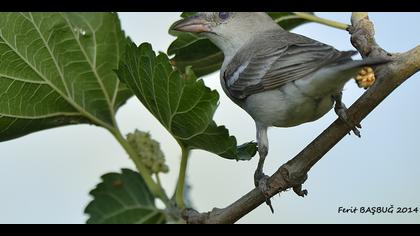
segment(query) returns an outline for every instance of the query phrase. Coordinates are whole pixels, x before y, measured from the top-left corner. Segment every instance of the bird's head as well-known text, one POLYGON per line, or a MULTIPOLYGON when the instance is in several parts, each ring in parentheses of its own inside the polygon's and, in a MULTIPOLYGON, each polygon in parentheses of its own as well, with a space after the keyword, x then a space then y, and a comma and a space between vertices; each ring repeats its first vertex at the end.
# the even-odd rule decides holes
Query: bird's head
POLYGON ((198 33, 208 38, 224 52, 225 56, 232 54, 232 55, 247 41, 254 36, 263 31, 279 27, 272 19, 270 16, 263 12, 199 12, 189 17, 181 20, 175 23, 171 28, 173 30, 185 32, 198 33))

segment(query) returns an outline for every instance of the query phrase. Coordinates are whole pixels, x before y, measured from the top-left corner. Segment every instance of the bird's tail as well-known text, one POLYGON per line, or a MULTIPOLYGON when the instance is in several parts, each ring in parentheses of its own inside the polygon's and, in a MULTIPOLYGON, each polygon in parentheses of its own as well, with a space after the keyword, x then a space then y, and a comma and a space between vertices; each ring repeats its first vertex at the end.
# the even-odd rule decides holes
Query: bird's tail
POLYGON ((305 92, 314 96, 321 95, 328 93, 332 93, 340 91, 349 80, 356 77, 357 73, 364 67, 369 66, 375 66, 387 63, 391 61, 390 59, 378 58, 368 58, 361 60, 353 60, 348 57, 347 58, 332 65, 324 68, 316 72, 313 77, 306 82, 310 83, 310 86, 305 86, 306 90, 305 92))
POLYGON ((392 61, 391 59, 385 58, 366 58, 362 60, 349 60, 348 62, 338 65, 332 66, 333 68, 338 70, 339 71, 347 72, 352 73, 357 73, 360 69, 360 68, 368 66, 375 66, 385 64, 392 61))

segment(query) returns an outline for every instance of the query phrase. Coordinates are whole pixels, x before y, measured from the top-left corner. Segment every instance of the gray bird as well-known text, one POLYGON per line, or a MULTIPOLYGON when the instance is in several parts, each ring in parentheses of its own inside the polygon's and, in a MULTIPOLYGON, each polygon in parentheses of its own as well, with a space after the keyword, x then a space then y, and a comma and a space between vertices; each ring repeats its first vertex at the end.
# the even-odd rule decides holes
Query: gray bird
MULTIPOLYGON (((349 123, 346 114, 346 108, 342 101, 342 91, 345 83, 355 76, 360 69, 366 66, 385 63, 387 60, 377 58, 373 59, 355 60, 351 58, 357 51, 340 51, 330 46, 304 36, 286 31, 273 21, 271 17, 263 12, 201 12, 179 21, 172 26, 172 30, 199 33, 208 38, 224 52, 224 60, 220 73, 220 80, 224 91, 229 98, 247 112, 256 122, 258 150, 260 158, 254 176, 254 184, 260 187, 264 194, 267 177, 263 172, 263 165, 268 152, 268 144, 267 131, 268 127, 291 127, 317 120, 331 110, 335 104, 335 110, 338 116, 360 137, 360 133, 357 128, 361 125, 349 123)), ((269 199, 266 203, 272 208, 269 199)))

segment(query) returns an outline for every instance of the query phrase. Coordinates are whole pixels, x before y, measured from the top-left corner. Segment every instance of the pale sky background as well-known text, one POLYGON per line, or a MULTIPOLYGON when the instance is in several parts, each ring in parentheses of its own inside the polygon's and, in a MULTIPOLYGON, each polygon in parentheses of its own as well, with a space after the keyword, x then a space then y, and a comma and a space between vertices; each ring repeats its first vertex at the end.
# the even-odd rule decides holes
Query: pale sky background
MULTIPOLYGON (((349 135, 335 147, 311 170, 304 186, 310 192, 306 198, 297 197, 291 190, 271 199, 276 212, 272 214, 264 204, 238 222, 242 223, 420 223, 420 212, 416 214, 337 214, 338 207, 389 206, 420 207, 420 155, 419 142, 420 134, 418 101, 420 97, 417 90, 420 86, 418 73, 390 96, 363 122, 362 139, 349 135)), ((87 217, 82 211, 91 199, 88 192, 98 184, 101 175, 124 168, 134 168, 124 151, 106 130, 92 126, 81 125, 59 128, 40 132, 0 144, 0 223, 84 223, 87 217)), ((224 207, 249 191, 253 186, 253 174, 258 158, 248 162, 229 161, 203 151, 193 151, 188 173, 192 188, 192 200, 199 211, 207 211, 215 207, 224 207)), ((171 195, 175 185, 179 161, 179 149, 176 143, 163 127, 142 106, 135 97, 119 110, 117 118, 124 134, 137 129, 150 132, 153 138, 159 140, 171 170, 169 174, 162 176, 163 183, 171 195)), ((270 149, 265 168, 266 174, 271 174, 282 164, 296 154, 337 118, 331 110, 327 115, 315 122, 292 128, 273 128, 269 131, 270 149)), ((403 52, 420 44, 420 13, 371 13, 371 18, 375 24, 378 43, 390 52, 403 52)), ((167 32, 169 25, 178 19, 180 13, 169 12, 141 13, 120 13, 123 30, 137 43, 150 42, 156 51, 166 51, 173 38, 167 32)), ((248 115, 229 100, 220 88, 218 73, 203 78, 208 86, 219 91, 221 95, 220 105, 215 116, 216 123, 226 125, 241 143, 256 139, 254 123, 248 115)), ((293 31, 334 46, 342 51, 352 49, 347 32, 312 23, 297 28, 293 31)), ((349 106, 364 92, 351 81, 345 88, 344 101, 349 106)), ((319 16, 349 23, 350 13, 318 13, 319 16)))

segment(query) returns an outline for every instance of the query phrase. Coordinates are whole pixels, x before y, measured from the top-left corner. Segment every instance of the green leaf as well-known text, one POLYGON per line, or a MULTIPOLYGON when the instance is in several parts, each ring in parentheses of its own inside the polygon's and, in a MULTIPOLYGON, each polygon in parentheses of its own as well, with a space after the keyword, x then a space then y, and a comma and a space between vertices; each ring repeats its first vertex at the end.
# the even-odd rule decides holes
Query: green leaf
MULTIPOLYGON (((212 119, 217 106, 219 96, 216 91, 212 91, 204 85, 203 81, 196 78, 192 71, 188 69, 184 75, 173 69, 168 58, 165 54, 156 55, 152 49, 150 44, 145 43, 137 47, 133 42, 127 45, 126 53, 120 65, 118 72, 119 78, 127 84, 143 104, 160 122, 174 137, 180 145, 187 149, 202 149, 219 155, 229 159, 248 159, 255 155, 252 148, 249 148, 250 152, 239 152, 235 137, 229 135, 228 130, 223 126, 217 126, 212 119)), ((255 146, 255 142, 247 145, 255 146)))
POLYGON ((131 92, 118 80, 114 70, 118 68, 118 63, 124 49, 125 40, 117 14, 110 13, 0 13, 0 142, 45 129, 71 124, 88 123, 110 128, 114 127, 114 118, 116 110, 131 96, 131 92))
POLYGON ((158 209, 155 205, 153 196, 145 184, 141 176, 136 172, 126 169, 122 169, 122 173, 109 173, 103 176, 102 177, 102 182, 93 190, 89 193, 94 197, 93 201, 89 203, 84 212, 89 215, 88 224, 161 224, 166 222, 166 218, 162 210, 158 209))
MULTIPOLYGON (((171 31, 169 32, 178 38, 168 47, 168 55, 175 55, 171 60, 172 64, 174 65, 182 71, 184 71, 186 67, 191 66, 196 75, 200 77, 219 70, 223 62, 224 57, 222 52, 209 40, 196 34, 171 31)), ((298 17, 292 12, 267 12, 280 26, 287 30, 290 30, 308 21, 298 17)), ((185 12, 180 16, 184 18, 192 15, 196 12, 185 12)))
POLYGON ((214 72, 220 69, 224 59, 224 56, 221 50, 207 39, 191 33, 179 33, 177 38, 170 46, 168 50, 168 55, 175 55, 172 59, 172 64, 178 68, 183 71, 186 67, 191 66, 195 73, 200 77, 214 72))
POLYGON ((255 142, 248 142, 250 143, 245 143, 239 146, 238 147, 238 152, 239 160, 249 160, 252 158, 248 155, 251 153, 253 153, 252 157, 253 156, 254 156, 258 150, 257 145, 255 142))

